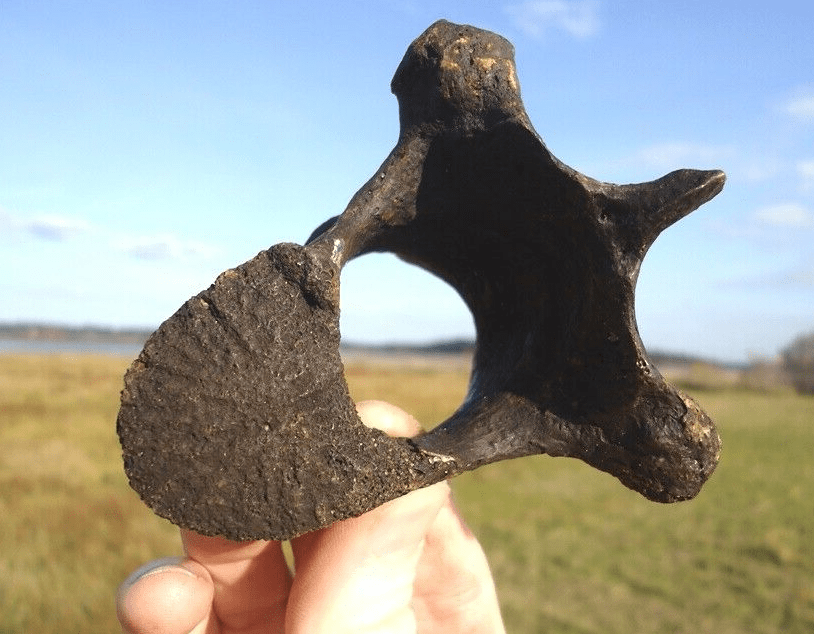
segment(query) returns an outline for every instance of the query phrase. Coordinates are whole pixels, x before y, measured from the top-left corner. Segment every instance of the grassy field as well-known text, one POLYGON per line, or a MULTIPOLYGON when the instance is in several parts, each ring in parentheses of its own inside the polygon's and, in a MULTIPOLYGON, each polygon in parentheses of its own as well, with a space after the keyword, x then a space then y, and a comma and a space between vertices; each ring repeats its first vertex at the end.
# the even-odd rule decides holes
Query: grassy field
MULTIPOLYGON (((723 460, 697 500, 667 507, 647 502, 609 477, 573 460, 532 457, 486 467, 454 480, 458 503, 487 551, 495 575, 509 633, 607 634, 612 633, 809 633, 814 631, 814 400, 790 394, 718 390, 693 393, 717 421, 724 440, 723 460)), ((125 359, 98 357, 42 356, 0 356, 0 631, 4 633, 118 632, 113 606, 115 588, 128 572, 147 559, 180 552, 175 528, 151 514, 125 484, 114 426, 125 359)), ((414 413, 425 425, 437 422, 457 406, 468 378, 462 369, 375 367, 355 364, 346 371, 355 398, 385 398, 414 413)))

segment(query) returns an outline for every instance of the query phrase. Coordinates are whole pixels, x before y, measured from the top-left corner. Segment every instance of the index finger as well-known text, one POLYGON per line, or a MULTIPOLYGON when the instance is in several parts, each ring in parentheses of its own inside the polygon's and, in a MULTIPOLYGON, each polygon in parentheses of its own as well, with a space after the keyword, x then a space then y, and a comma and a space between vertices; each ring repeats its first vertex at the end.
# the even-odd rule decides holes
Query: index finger
POLYGON ((182 528, 181 535, 183 545, 188 557, 204 566, 209 573, 214 584, 213 610, 220 623, 230 631, 248 630, 262 623, 266 623, 270 631, 283 631, 286 604, 291 586, 291 574, 282 552, 281 543, 272 541, 234 542, 221 537, 206 537, 182 528))

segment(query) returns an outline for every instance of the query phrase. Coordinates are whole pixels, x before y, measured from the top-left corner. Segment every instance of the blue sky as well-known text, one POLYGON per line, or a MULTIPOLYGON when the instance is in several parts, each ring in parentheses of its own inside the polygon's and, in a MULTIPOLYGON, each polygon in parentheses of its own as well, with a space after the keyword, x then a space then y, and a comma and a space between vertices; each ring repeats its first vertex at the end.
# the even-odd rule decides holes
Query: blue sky
MULTIPOLYGON (((153 328, 222 272, 278 242, 303 242, 318 223, 340 211, 391 150, 398 133, 397 104, 388 82, 410 42, 439 17, 496 31, 514 42, 523 100, 537 130, 555 156, 593 178, 619 183, 647 181, 679 167, 723 168, 729 183, 718 197, 664 233, 646 257, 637 291, 637 317, 645 346, 735 361, 772 356, 797 335, 814 327, 814 4, 796 1, 756 2, 495 1, 221 2, 0 1, 0 320, 153 328)), ((455 292, 426 273, 386 256, 367 256, 346 266, 342 280, 342 330, 347 341, 425 341, 472 334, 471 318, 455 292)))

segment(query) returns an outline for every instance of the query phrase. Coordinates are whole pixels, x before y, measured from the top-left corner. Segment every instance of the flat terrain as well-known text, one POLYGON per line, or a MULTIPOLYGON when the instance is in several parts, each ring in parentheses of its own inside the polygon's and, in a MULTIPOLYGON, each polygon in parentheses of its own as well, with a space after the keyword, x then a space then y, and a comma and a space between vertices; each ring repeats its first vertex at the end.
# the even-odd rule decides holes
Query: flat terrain
MULTIPOLYGON (((496 579, 509 633, 611 634, 654 633, 809 633, 814 631, 814 400, 782 391, 762 393, 725 389, 692 393, 717 421, 724 440, 723 461, 697 500, 666 507, 648 502, 607 476, 573 460, 534 457, 488 466, 453 481, 458 503, 487 551, 496 579)), ((0 356, 0 631, 5 633, 119 632, 112 604, 117 584, 135 567, 150 558, 180 553, 175 528, 154 516, 129 489, 122 472, 115 426, 121 377, 129 361, 106 356, 0 356)), ((348 361, 347 376, 355 399, 381 398, 401 405, 430 427, 455 409, 466 387, 467 371, 461 363, 372 363, 360 358, 348 361)))

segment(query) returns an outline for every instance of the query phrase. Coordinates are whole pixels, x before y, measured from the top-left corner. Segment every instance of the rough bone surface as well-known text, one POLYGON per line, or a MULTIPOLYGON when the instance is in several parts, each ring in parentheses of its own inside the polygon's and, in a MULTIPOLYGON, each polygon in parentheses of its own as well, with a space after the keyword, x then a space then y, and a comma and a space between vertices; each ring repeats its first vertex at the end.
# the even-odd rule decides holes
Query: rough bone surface
POLYGON ((157 514, 200 533, 238 539, 285 539, 364 512, 392 498, 490 462, 539 453, 580 458, 654 501, 670 502, 694 497, 717 464, 721 443, 711 420, 692 400, 665 382, 650 362, 638 335, 634 312, 634 290, 642 258, 661 231, 720 192, 725 179, 721 171, 679 170, 647 184, 617 185, 592 180, 556 160, 536 134, 522 105, 511 43, 492 33, 440 20, 411 44, 391 83, 399 102, 401 131, 396 147, 340 215, 324 223, 305 245, 279 244, 219 276, 211 287, 189 300, 153 334, 126 375, 117 425, 130 484, 157 514), (473 314, 478 336, 468 395, 457 411, 433 430, 413 440, 392 438, 362 425, 349 395, 339 354, 339 288, 341 268, 349 259, 377 250, 391 252, 443 278, 457 290, 473 314))

